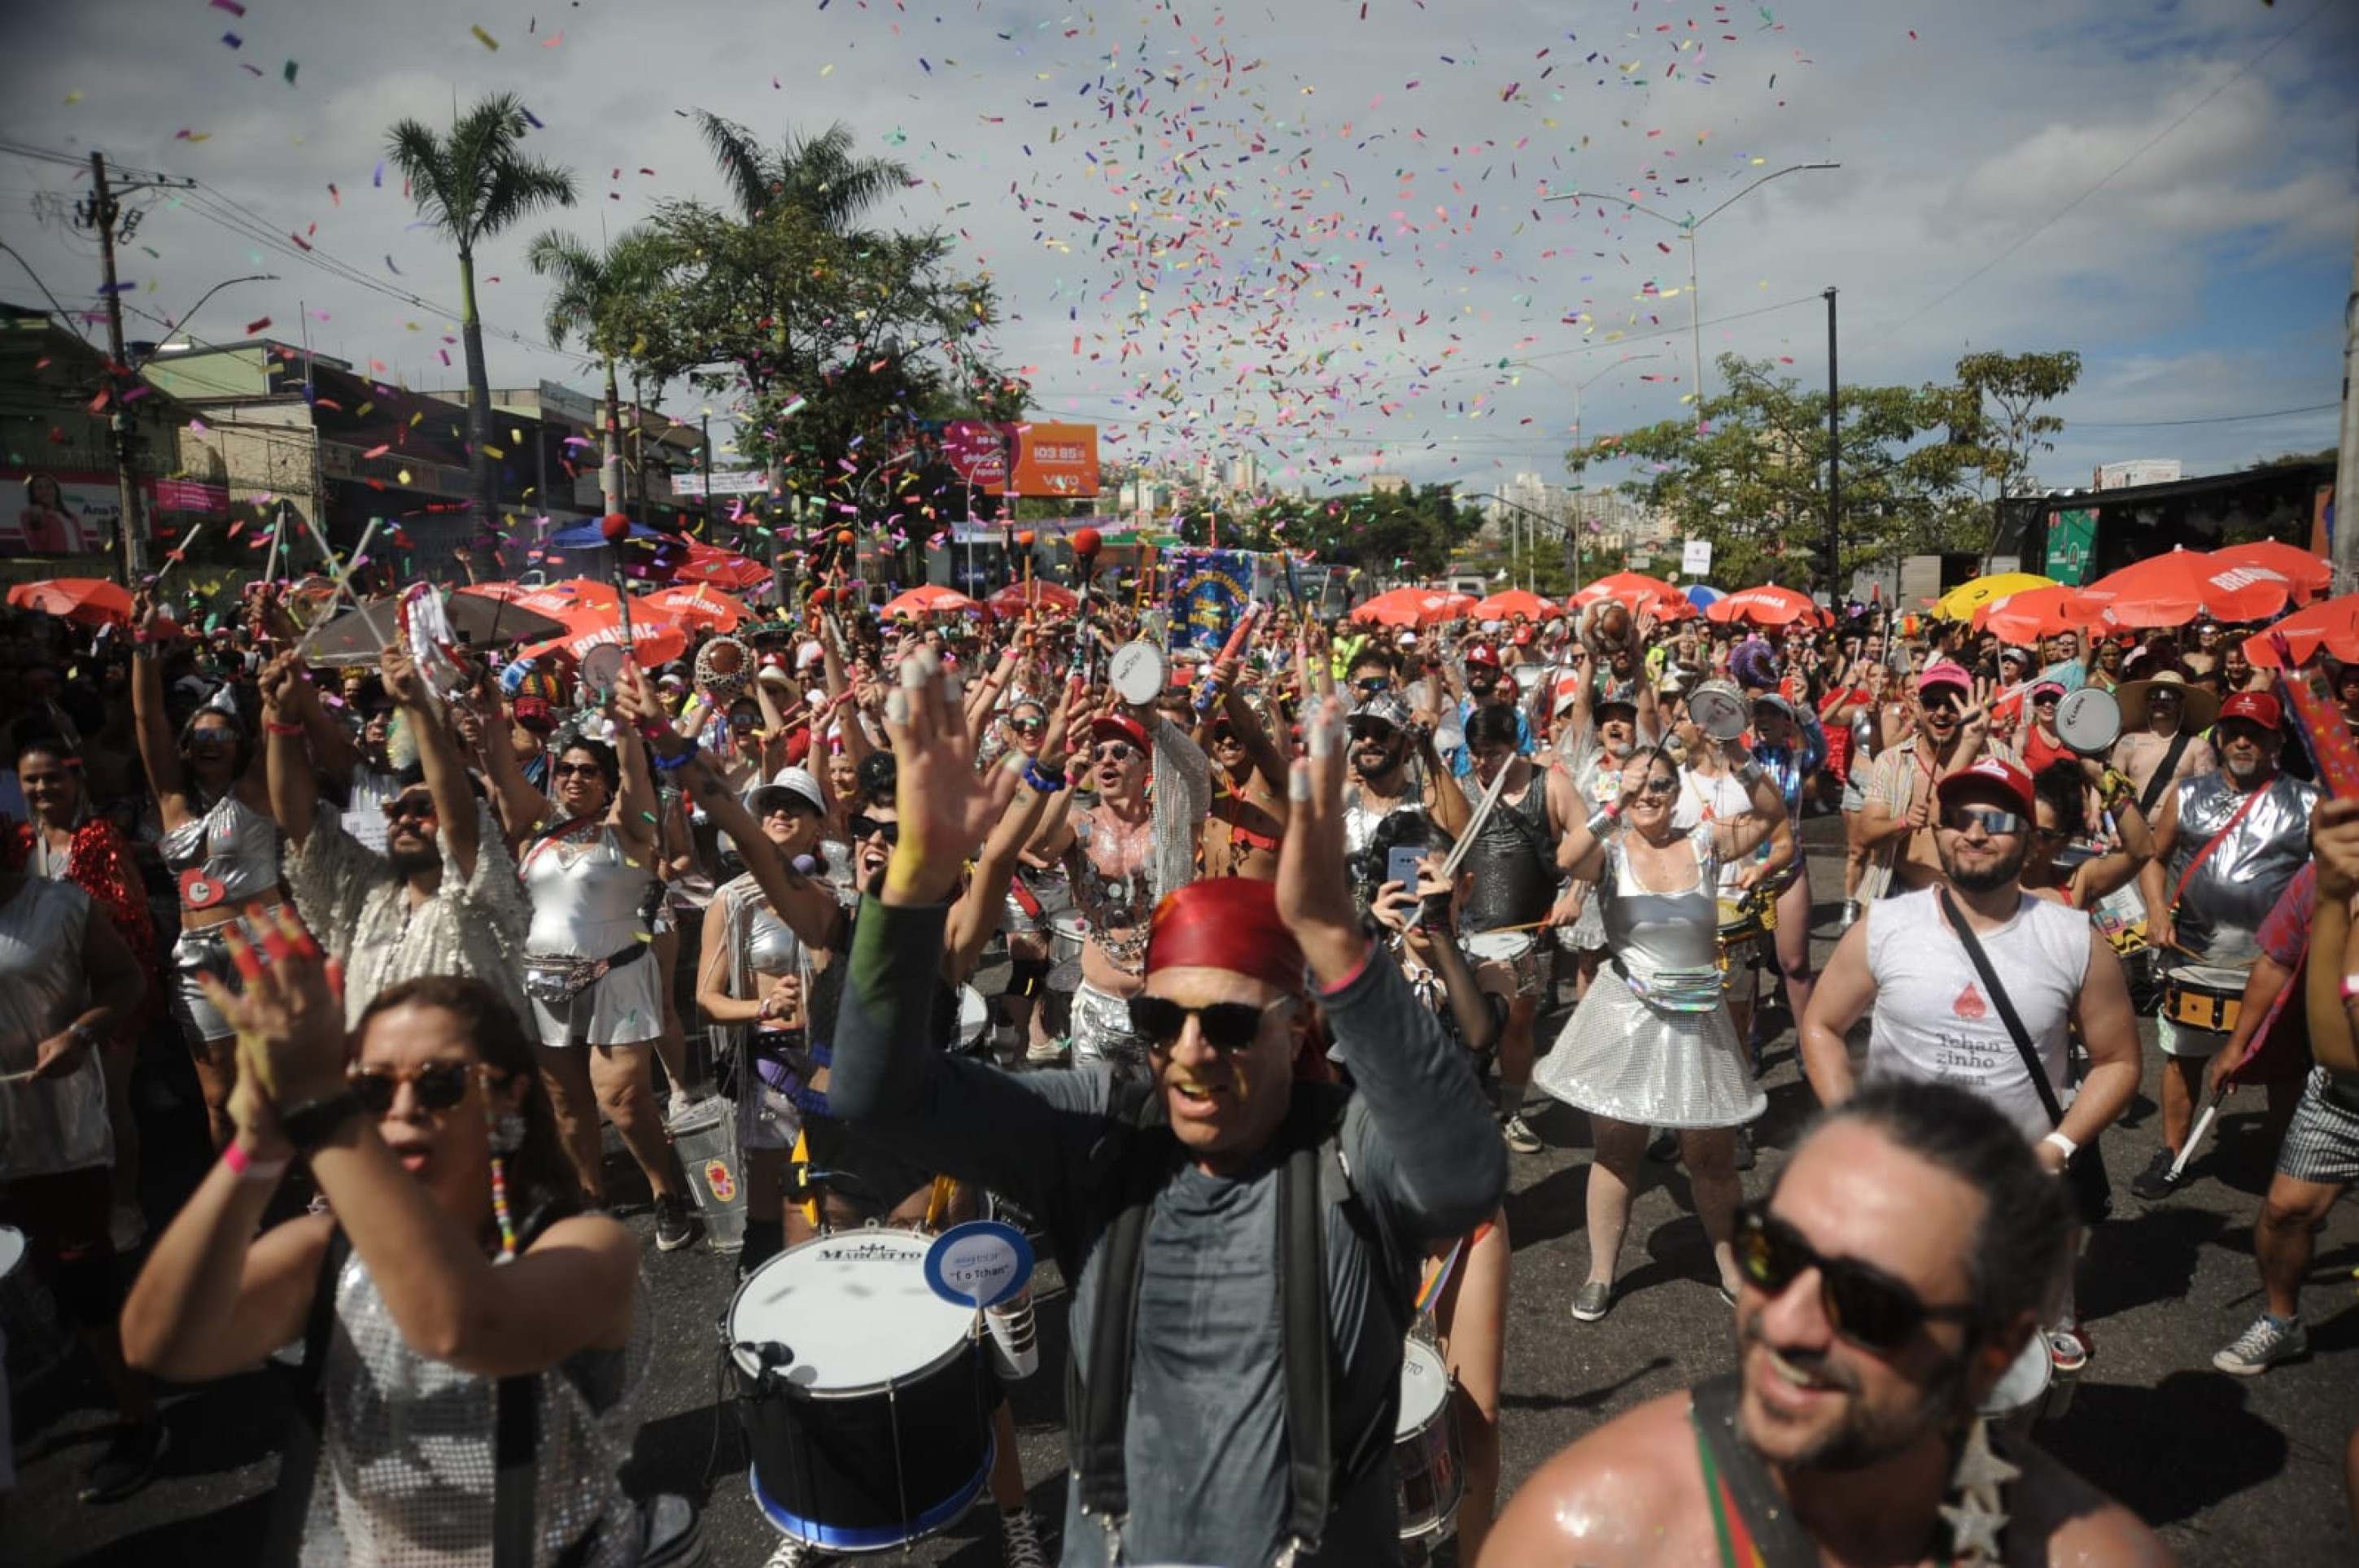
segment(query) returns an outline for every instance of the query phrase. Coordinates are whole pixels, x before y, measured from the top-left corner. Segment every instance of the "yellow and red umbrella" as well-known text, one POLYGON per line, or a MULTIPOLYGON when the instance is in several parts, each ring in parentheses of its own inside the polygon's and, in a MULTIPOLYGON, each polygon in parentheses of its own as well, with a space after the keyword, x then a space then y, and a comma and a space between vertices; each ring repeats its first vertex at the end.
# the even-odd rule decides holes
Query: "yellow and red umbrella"
POLYGON ((2056 579, 2031 572, 2013 572, 1990 574, 1972 580, 1942 593, 1931 605, 1936 616, 1951 621, 1971 621, 1979 611, 2021 593, 2056 585, 2056 579))
POLYGON ((6 595, 6 604, 82 624, 129 626, 132 599, 129 591, 120 584, 103 579, 81 578, 55 578, 11 585, 6 595))

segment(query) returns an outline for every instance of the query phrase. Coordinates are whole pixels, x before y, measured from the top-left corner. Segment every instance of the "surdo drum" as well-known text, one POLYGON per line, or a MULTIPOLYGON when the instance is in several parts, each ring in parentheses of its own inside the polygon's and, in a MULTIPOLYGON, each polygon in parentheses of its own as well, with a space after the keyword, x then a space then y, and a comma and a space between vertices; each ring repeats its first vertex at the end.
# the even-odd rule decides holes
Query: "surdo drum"
POLYGON ((739 1288, 724 1321, 727 1352, 735 1375, 737 1411, 752 1457, 748 1481, 755 1501, 773 1527, 799 1541, 837 1552, 881 1552, 921 1539, 955 1523, 984 1487, 993 1454, 990 1417, 998 1397, 975 1332, 976 1312, 935 1297, 922 1277, 929 1238, 912 1232, 875 1226, 822 1236, 790 1248, 760 1266, 739 1288))

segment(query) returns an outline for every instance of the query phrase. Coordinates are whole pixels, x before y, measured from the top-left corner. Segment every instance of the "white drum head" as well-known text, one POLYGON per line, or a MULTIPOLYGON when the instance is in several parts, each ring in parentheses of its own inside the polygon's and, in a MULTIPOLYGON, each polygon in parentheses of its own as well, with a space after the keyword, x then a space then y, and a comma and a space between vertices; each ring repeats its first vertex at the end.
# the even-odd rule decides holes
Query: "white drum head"
POLYGON ((1536 940, 1532 931, 1489 931, 1468 937, 1462 944, 1471 962, 1512 961, 1529 950, 1536 940))
POLYGON ((581 674, 584 684, 599 694, 611 693, 617 689, 625 657, 624 648, 616 643, 603 643, 590 649, 581 659, 581 674))
POLYGON ((958 1037, 960 1045, 970 1045, 981 1037, 989 1021, 989 1008, 984 997, 974 986, 968 985, 960 986, 958 1037))
POLYGON ((2029 1335, 2025 1347, 1983 1401, 1979 1413, 1986 1419, 1999 1419, 2035 1406, 2044 1396, 2053 1373, 2047 1334, 2037 1331, 2029 1335))
POLYGON ((2122 728, 2119 703, 2111 692, 2093 687, 2084 687, 2064 694, 2058 705, 2056 726, 2059 738, 2075 752, 2086 756, 2102 756, 2110 751, 2122 728))
POLYGON ((1108 667, 1109 682, 1114 691, 1126 702, 1136 704, 1151 703, 1164 692, 1169 676, 1168 659, 1159 647, 1147 641, 1134 641, 1122 646, 1113 655, 1108 667))
POLYGON ((1443 1408, 1449 1394, 1449 1377, 1445 1364, 1436 1350, 1412 1338, 1405 1344, 1401 1372, 1400 1399, 1396 1428, 1397 1442, 1425 1428, 1443 1408))
POLYGON ((1721 681, 1702 683, 1687 696, 1688 713, 1703 732, 1715 740, 1726 741, 1741 736, 1748 722, 1748 710, 1745 698, 1734 685, 1721 681))
POLYGON ((5 1279, 21 1262, 27 1248, 24 1232, 13 1226, 0 1225, 0 1279, 5 1279))
POLYGON ((1077 911, 1069 910, 1052 916, 1049 922, 1054 933, 1080 942, 1086 941, 1089 931, 1089 923, 1086 916, 1077 911))
MULTIPOLYGON (((762 1265, 741 1287, 729 1311, 728 1336, 732 1344, 777 1342, 791 1352, 784 1381, 814 1396, 842 1396, 875 1391, 891 1379, 910 1377, 940 1364, 968 1340, 975 1312, 936 1297, 923 1279, 923 1264, 931 1238, 907 1230, 870 1227, 818 1238, 789 1249, 762 1265)), ((741 1350, 737 1363, 750 1374, 757 1368, 741 1350)))
POLYGON ((2187 964, 2175 967, 2169 972, 2170 978, 2190 988, 2212 994, 2241 997, 2250 976, 2246 971, 2212 965, 2187 964))

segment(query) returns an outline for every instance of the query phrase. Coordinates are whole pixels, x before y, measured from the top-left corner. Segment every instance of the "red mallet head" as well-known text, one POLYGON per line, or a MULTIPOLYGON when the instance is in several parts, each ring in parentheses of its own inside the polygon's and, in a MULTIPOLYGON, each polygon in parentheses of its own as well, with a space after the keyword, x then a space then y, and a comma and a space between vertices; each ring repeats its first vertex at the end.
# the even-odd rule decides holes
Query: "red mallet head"
POLYGON ((848 529, 838 530, 835 539, 836 545, 846 547, 853 545, 854 541, 854 535, 853 531, 848 529))
POLYGON ((1075 554, 1084 560, 1093 559, 1100 551, 1103 542, 1101 532, 1095 528, 1084 528, 1075 532, 1071 538, 1071 542, 1075 554))
POLYGON ((1016 542, 1019 547, 1028 550, 1034 547, 1036 535, 1030 530, 1020 531, 1016 536, 1016 542))
POLYGON ((601 534, 608 542, 618 542, 627 536, 631 524, 627 516, 620 513, 612 513, 604 516, 599 525, 601 534))
POLYGON ((810 603, 816 605, 822 605, 828 603, 831 597, 831 590, 821 587, 813 591, 810 596, 810 603))

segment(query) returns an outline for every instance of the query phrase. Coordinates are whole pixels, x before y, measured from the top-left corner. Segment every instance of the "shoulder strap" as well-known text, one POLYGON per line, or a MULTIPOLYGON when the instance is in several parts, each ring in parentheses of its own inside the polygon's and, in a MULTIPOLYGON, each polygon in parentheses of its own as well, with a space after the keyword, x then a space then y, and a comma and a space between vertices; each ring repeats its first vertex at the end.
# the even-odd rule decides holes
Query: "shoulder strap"
MULTIPOLYGON (((1331 1508, 1333 1475, 1332 1399, 1336 1370, 1328 1317, 1321 1189, 1323 1138, 1297 1137, 1279 1181, 1279 1254, 1285 1416, 1290 1498, 1284 1552, 1316 1556, 1331 1508)), ((1305 1123, 1317 1112, 1319 1097, 1298 1089, 1288 1119, 1305 1123)))
POLYGON ((1964 949, 2017 1047, 2051 1126, 2060 1126, 2064 1117, 2060 1103, 2023 1024, 1978 939, 1954 901, 1947 886, 1938 888, 1942 913, 1964 949))
POLYGON ((2139 798, 2139 812, 2150 822, 2158 802, 2170 785, 2173 774, 2191 740, 2191 733, 2182 724, 2139 798))
POLYGON ((304 1331, 302 1363, 295 1377, 295 1392, 278 1477, 273 1490, 272 1509, 258 1562, 267 1568, 292 1568, 299 1560, 317 1476, 324 1414, 324 1365, 335 1325, 335 1300, 340 1276, 352 1250, 349 1238, 339 1225, 332 1234, 321 1263, 304 1331))
POLYGON ((527 1374, 498 1379, 495 1399, 495 1470, 492 1541, 494 1568, 531 1568, 534 1559, 539 1374, 527 1374))
POLYGON ((2262 798, 2274 790, 2276 781, 2273 778, 2270 782, 2247 791, 2245 800, 2223 825, 2201 845, 2182 872, 2172 891, 2170 904, 2175 909, 2196 871, 2219 846, 2262 798))
POLYGON ((1718 1544, 1718 1560, 1723 1568, 1816 1568, 1821 1555, 1777 1490, 1762 1461, 1736 1437, 1735 1423, 1740 1384, 1737 1375, 1726 1374, 1697 1386, 1692 1392, 1690 1415, 1695 1435, 1702 1483, 1718 1544))

